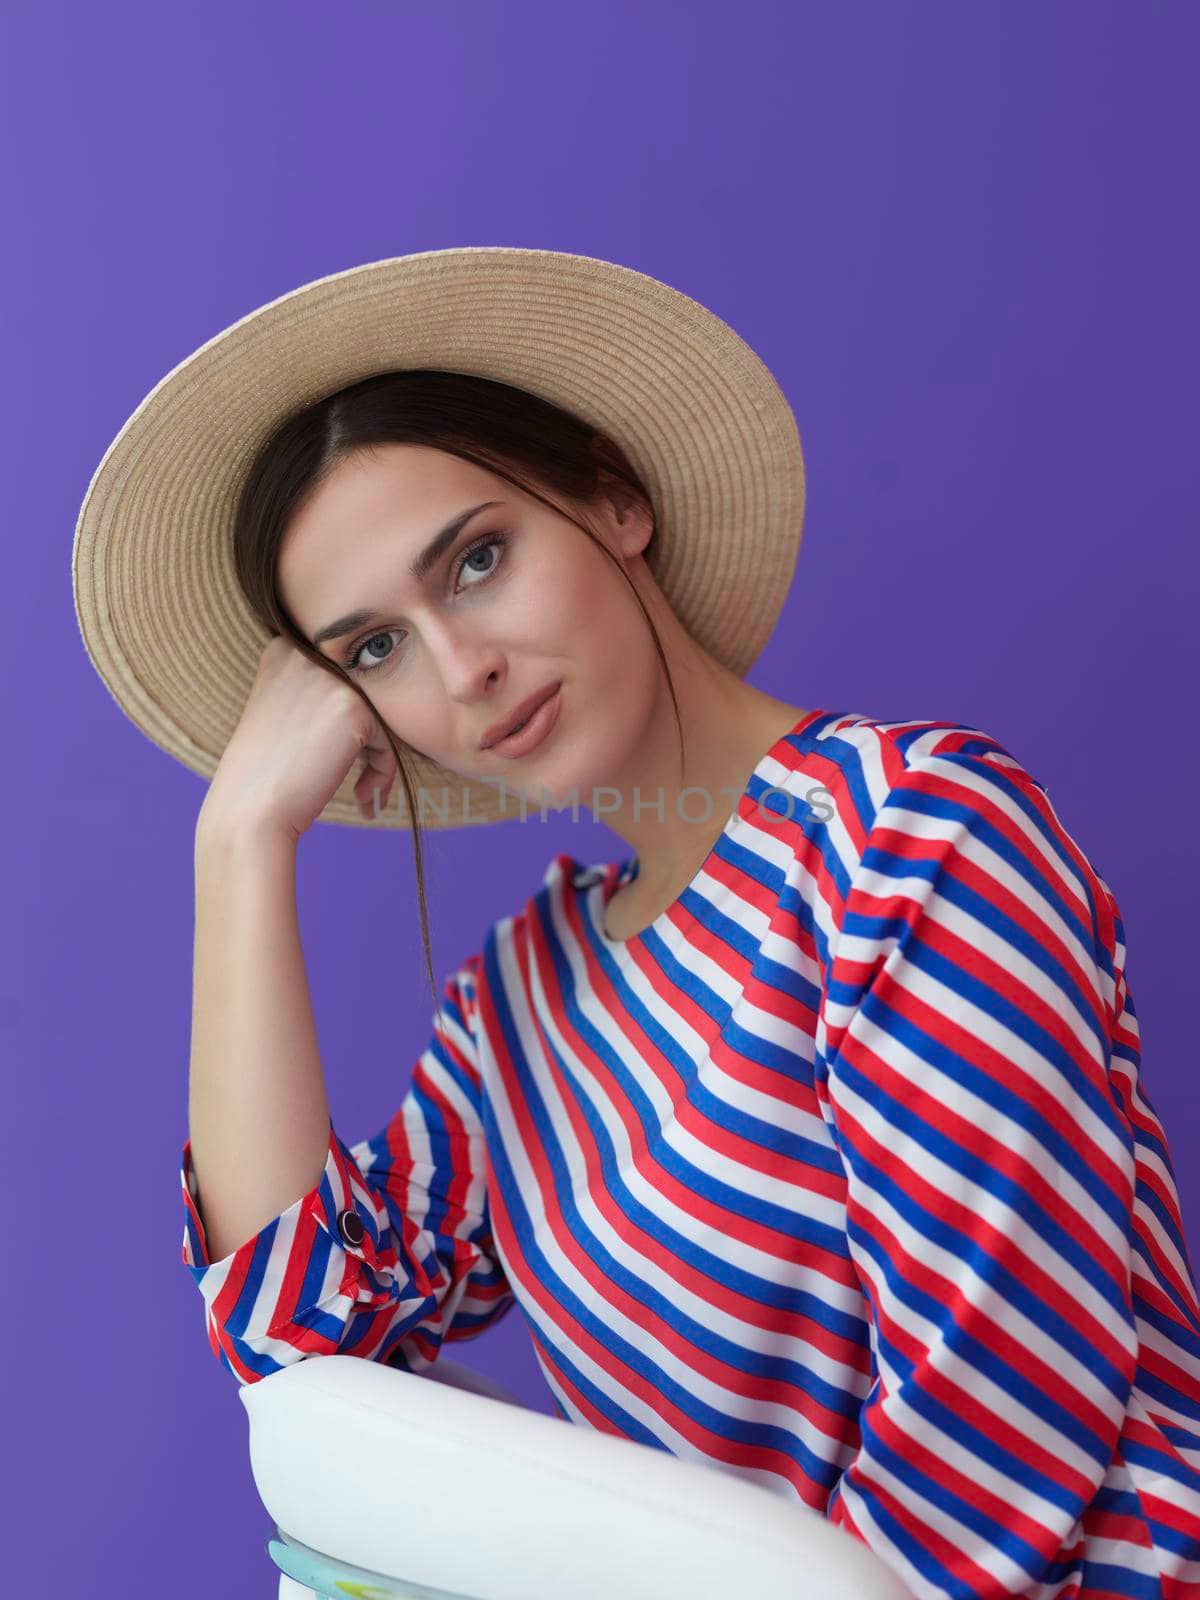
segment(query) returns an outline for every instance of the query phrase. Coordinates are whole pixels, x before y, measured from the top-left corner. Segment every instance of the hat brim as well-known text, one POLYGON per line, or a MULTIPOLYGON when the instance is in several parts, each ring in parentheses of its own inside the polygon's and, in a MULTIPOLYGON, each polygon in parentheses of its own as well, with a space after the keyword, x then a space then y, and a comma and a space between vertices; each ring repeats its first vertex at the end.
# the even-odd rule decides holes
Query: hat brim
MULTIPOLYGON (((688 296, 634 269, 594 258, 537 249, 474 246, 418 253, 367 264, 313 281, 257 309, 206 342, 155 385, 120 430, 94 473, 78 516, 71 563, 76 614, 84 646, 113 699, 146 736, 193 771, 210 779, 244 709, 267 633, 252 614, 235 579, 230 531, 244 476, 264 440, 286 415, 364 377, 396 369, 433 368, 476 374, 522 387, 566 408, 616 441, 647 486, 659 521, 647 564, 683 627, 714 657, 743 677, 771 635, 790 585, 803 530, 806 471, 792 409, 766 365, 728 325, 688 296)), ((515 811, 495 785, 473 782, 414 754, 414 779, 431 796, 423 827, 461 827, 508 819, 515 811)), ((318 820, 357 826, 411 826, 396 797, 378 819, 364 819, 354 797, 352 768, 318 820)))

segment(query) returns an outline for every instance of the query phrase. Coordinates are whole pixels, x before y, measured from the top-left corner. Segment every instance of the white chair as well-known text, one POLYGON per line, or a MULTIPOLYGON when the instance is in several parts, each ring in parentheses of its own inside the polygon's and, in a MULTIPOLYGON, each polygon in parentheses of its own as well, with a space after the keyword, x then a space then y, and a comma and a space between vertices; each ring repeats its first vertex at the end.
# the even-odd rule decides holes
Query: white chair
POLYGON ((250 1459, 256 1487, 277 1529, 267 1548, 280 1573, 278 1600, 531 1600, 750 1600, 801 1594, 806 1600, 912 1600, 890 1568, 856 1539, 813 1510, 732 1472, 529 1410, 496 1384, 444 1357, 419 1375, 356 1356, 310 1357, 238 1390, 250 1418, 250 1459))

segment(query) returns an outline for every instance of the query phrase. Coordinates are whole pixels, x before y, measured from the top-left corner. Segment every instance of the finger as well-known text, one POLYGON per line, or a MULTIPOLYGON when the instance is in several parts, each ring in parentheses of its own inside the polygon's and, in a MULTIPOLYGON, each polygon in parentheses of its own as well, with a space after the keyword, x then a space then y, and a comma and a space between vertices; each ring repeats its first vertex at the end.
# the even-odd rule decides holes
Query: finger
POLYGON ((361 808, 369 814, 377 814, 388 804, 391 788, 391 781, 395 771, 395 760, 388 751, 386 759, 378 752, 378 759, 366 758, 363 764, 363 770, 354 787, 356 798, 361 808))

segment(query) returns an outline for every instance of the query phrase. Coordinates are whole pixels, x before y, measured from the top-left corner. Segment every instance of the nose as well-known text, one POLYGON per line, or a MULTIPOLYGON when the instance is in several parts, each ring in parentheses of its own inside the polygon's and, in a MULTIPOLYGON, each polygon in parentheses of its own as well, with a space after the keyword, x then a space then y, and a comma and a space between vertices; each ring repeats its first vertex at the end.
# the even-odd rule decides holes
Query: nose
POLYGON ((479 631, 458 621, 444 623, 429 639, 449 700, 467 704, 493 698, 505 675, 504 655, 498 646, 479 631))

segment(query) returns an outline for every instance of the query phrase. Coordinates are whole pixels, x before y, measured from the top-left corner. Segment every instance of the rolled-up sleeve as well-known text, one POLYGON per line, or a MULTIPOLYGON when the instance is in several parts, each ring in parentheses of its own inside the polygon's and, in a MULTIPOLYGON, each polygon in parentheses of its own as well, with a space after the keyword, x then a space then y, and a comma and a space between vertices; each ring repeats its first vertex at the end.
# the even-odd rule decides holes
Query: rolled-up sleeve
POLYGON ((872 1383, 860 1412, 861 1443, 836 1482, 825 1514, 876 1550, 921 1600, 1050 1594, 1070 1575, 1082 1517, 1112 1463, 1136 1372, 1138 1336, 1131 1294, 1131 1222, 1135 1177, 1133 1139, 1108 1072, 1121 1027, 1116 903, 1059 822, 1042 787, 1013 765, 963 753, 915 758, 880 805, 851 880, 822 1000, 823 1047, 817 1085, 847 1175, 847 1241, 869 1311, 872 1383))
POLYGON ((405 1367, 423 1367, 434 1361, 443 1342, 478 1336, 513 1304, 512 1292, 494 1253, 487 1193, 487 1166, 477 1048, 472 1029, 480 964, 476 957, 447 980, 430 1042, 413 1069, 411 1085, 396 1113, 377 1135, 349 1148, 330 1125, 325 1166, 319 1183, 231 1253, 216 1261, 209 1255, 189 1139, 184 1144, 180 1168, 184 1218, 182 1258, 203 1298, 209 1344, 221 1363, 241 1382, 255 1381, 312 1354, 350 1354, 405 1367))

